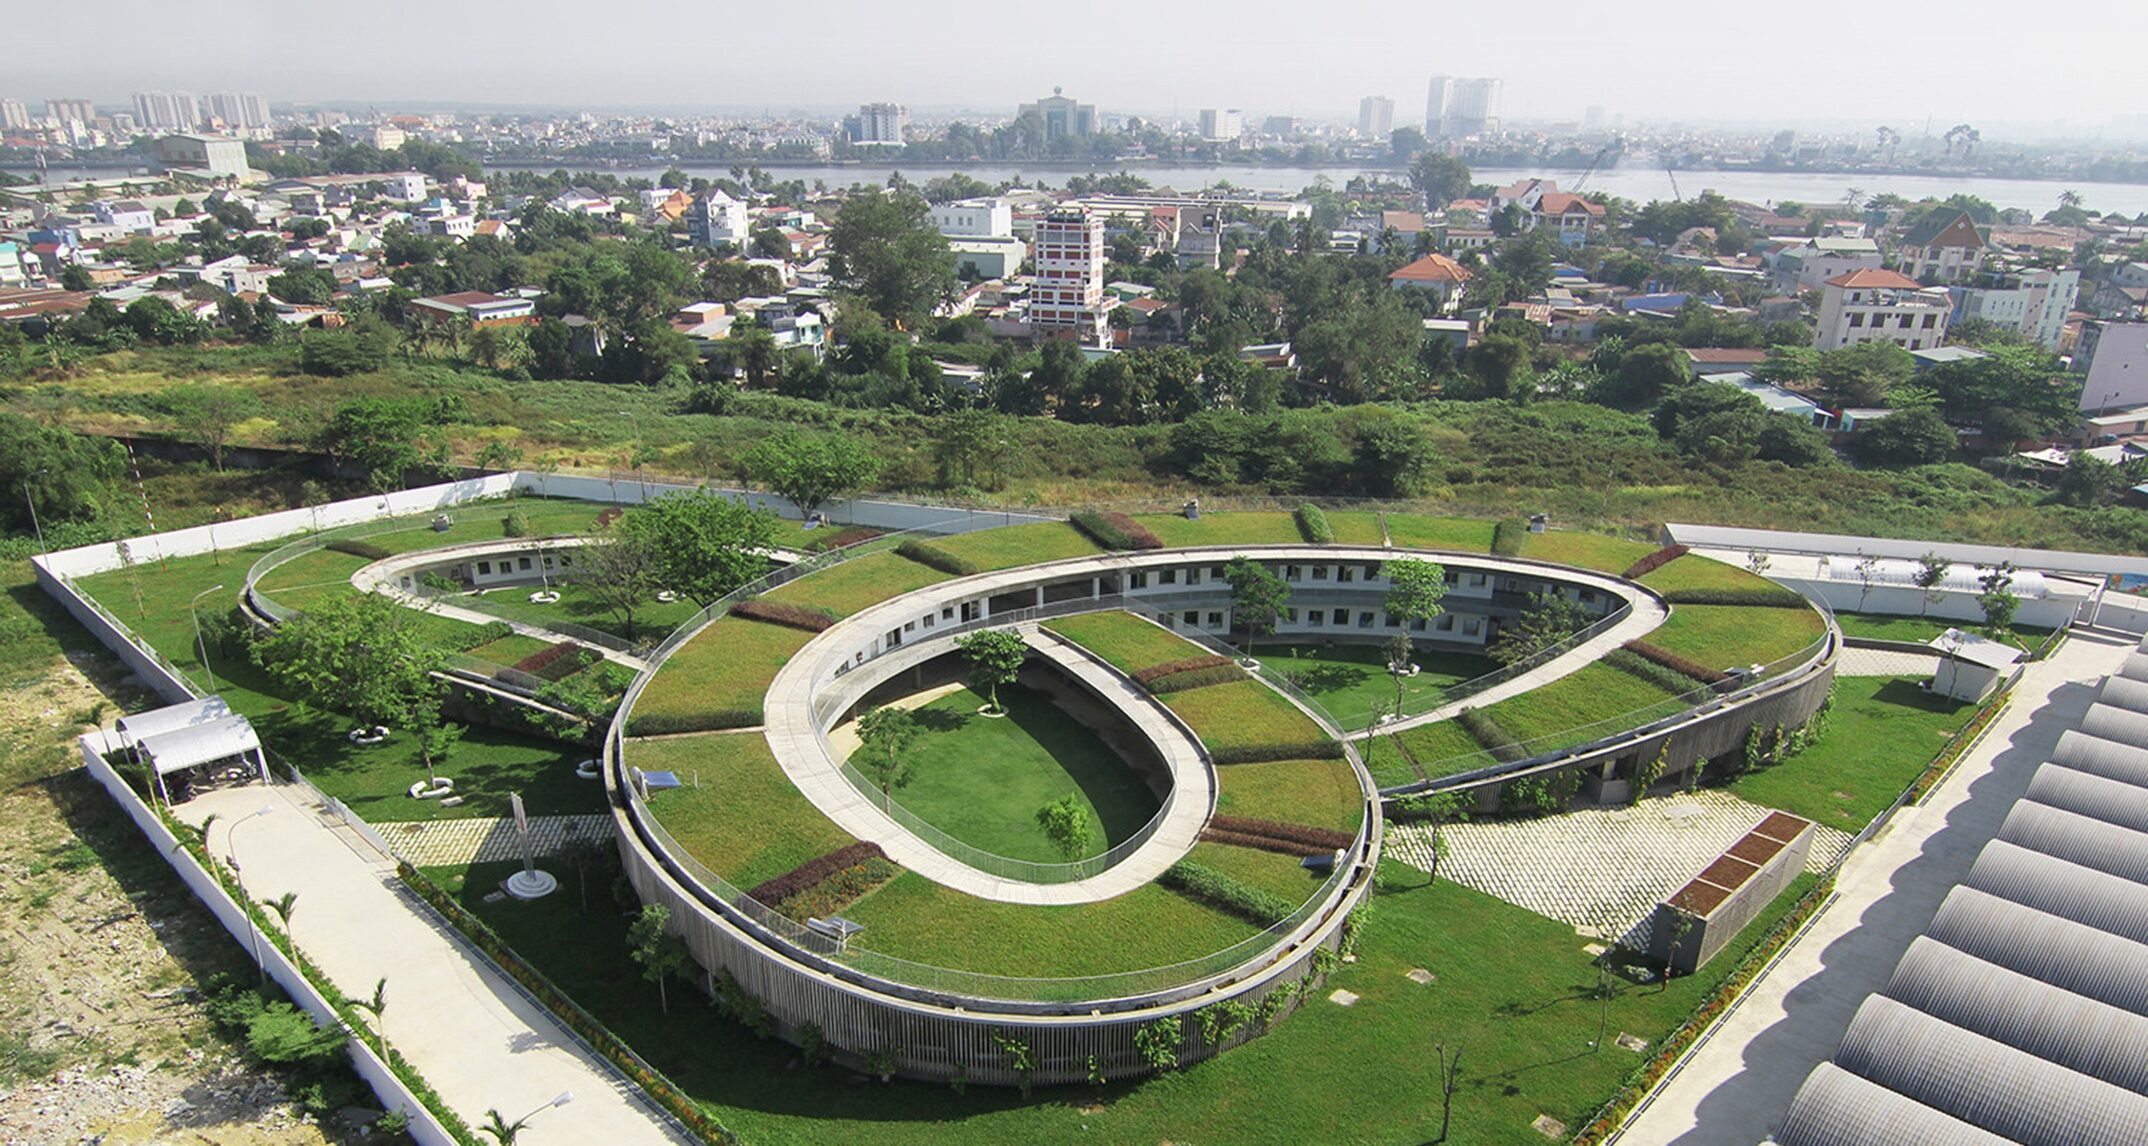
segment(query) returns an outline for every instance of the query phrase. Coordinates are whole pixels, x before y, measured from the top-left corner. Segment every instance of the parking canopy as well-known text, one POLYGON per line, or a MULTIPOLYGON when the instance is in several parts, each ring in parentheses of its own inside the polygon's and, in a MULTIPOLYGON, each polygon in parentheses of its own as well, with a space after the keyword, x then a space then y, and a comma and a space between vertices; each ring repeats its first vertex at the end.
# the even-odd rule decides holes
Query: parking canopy
POLYGON ((115 725, 124 746, 150 758, 159 777, 236 757, 245 759, 266 779, 265 758, 257 734, 246 717, 232 712, 222 697, 210 697, 122 717, 115 725))

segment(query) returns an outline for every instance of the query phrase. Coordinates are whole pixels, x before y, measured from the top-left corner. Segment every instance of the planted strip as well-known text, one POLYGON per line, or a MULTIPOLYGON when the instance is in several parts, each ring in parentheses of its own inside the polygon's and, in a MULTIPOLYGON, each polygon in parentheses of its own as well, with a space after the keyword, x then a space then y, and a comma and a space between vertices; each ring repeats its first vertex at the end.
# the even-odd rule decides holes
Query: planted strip
POLYGON ((758 598, 754 598, 733 604, 729 615, 812 632, 824 631, 833 625, 837 618, 829 611, 815 607, 758 598))
POLYGON ((1301 534, 1306 541, 1316 544, 1332 544, 1335 539, 1333 529, 1324 512, 1319 506, 1311 503, 1303 503, 1294 511, 1294 519, 1301 534))
POLYGON ((981 567, 966 558, 926 542, 915 540, 907 540, 898 545, 896 551, 898 555, 941 572, 956 576, 970 576, 984 571, 981 567))
POLYGON ((1158 882, 1191 898, 1263 927, 1270 926, 1290 916, 1296 907, 1272 893, 1248 887, 1229 875, 1188 861, 1182 861, 1169 868, 1158 878, 1158 882))
POLYGON ((1112 550, 1154 550, 1163 548, 1161 540, 1151 531, 1128 515, 1115 511, 1086 510, 1071 515, 1069 523, 1099 545, 1112 550))
POLYGON ((1627 568, 1623 575, 1624 579, 1637 579, 1689 552, 1689 547, 1683 544, 1673 544, 1662 548, 1642 558, 1627 568))

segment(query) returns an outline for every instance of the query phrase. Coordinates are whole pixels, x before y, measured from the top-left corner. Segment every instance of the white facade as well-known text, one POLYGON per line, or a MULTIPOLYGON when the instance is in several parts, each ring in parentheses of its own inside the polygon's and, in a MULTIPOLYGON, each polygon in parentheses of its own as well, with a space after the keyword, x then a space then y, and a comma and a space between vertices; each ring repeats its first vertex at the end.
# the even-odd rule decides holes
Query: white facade
POLYGON ((244 142, 236 139, 196 134, 180 134, 161 137, 154 143, 154 151, 159 161, 167 166, 203 170, 215 176, 245 177, 249 173, 244 142))
POLYGON ((208 96, 208 114, 224 122, 225 128, 241 128, 248 129, 265 128, 271 124, 266 99, 255 93, 219 92, 208 96))
POLYGON ((1383 96, 1366 96, 1360 100, 1358 130, 1361 135, 1371 138, 1385 139, 1393 131, 1394 102, 1391 98, 1383 96))
POLYGON ((155 227, 156 221, 153 211, 139 201, 126 200, 117 202, 101 200, 93 204, 93 211, 100 222, 117 228, 129 234, 149 231, 155 227))
POLYGON ((930 208, 934 224, 941 234, 953 238, 1011 238, 1013 234, 1013 216, 1011 202, 998 198, 977 198, 936 205, 930 208))
POLYGON ((1502 81, 1494 78, 1459 78, 1441 75, 1432 77, 1429 86, 1424 134, 1430 139, 1449 139, 1488 134, 1497 130, 1502 81))
POLYGON ((853 142, 864 144, 902 146, 905 142, 905 135, 909 122, 907 107, 899 104, 882 102, 862 104, 857 119, 857 129, 853 142))
POLYGON ((2047 349, 2056 352, 2062 344, 2067 317, 2078 301, 2080 275, 2077 269, 2041 270, 2014 276, 1998 287, 1954 287, 1951 292, 1956 302, 1954 321, 1978 317, 2031 338, 2047 349))
POLYGON ((145 130, 192 131, 200 126, 202 119, 200 103, 191 92, 140 92, 133 95, 137 123, 145 130))
POLYGON ((1199 111, 1199 133, 1204 140, 1218 142, 1236 140, 1244 134, 1242 109, 1233 108, 1225 109, 1206 108, 1199 111))
POLYGON ((955 259, 958 273, 967 271, 969 276, 984 279, 1006 279, 1016 275, 1027 256, 1027 244, 1011 236, 994 238, 950 238, 949 247, 955 259))
POLYGON ((2093 342, 2089 369, 2080 400, 2080 409, 2084 411, 2119 409, 2148 405, 2148 323, 2108 323, 2102 325, 2093 342))
POLYGON ((11 130, 26 129, 30 127, 29 111, 22 101, 15 99, 0 99, 0 129, 11 130))
POLYGON ((1815 342, 1816 349, 1827 350, 1865 342, 1891 342, 1911 351, 1942 345, 1953 306, 1945 288, 1926 288, 1890 272, 1866 272, 1837 277, 1825 286, 1815 342), (1871 275, 1871 281, 1857 281, 1871 275))
POLYGON ((1839 238, 1819 237, 1782 251, 1776 258, 1775 277, 1778 289, 1798 292, 1820 290, 1827 280, 1861 269, 1880 269, 1884 264, 1884 256, 1875 240, 1867 238, 1839 238))
POLYGON ((746 205, 718 190, 711 190, 709 194, 688 208, 686 215, 690 237, 699 246, 715 247, 727 244, 742 245, 748 240, 750 228, 746 205))
POLYGON ((1106 331, 1104 291, 1106 253, 1103 217, 1080 210, 1060 210, 1040 218, 1036 224, 1033 281, 1028 309, 1029 321, 1039 333, 1070 332, 1084 345, 1102 345, 1106 331))
POLYGON ((422 173, 408 172, 384 176, 382 182, 383 196, 403 202, 417 202, 427 197, 427 179, 422 173))

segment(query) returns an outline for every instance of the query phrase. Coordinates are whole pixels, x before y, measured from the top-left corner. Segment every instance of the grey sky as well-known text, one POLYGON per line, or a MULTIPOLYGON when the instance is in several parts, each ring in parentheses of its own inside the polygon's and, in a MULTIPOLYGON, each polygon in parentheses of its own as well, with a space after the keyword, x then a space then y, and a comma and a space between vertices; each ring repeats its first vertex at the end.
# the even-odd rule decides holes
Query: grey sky
POLYGON ((2116 114, 2148 112, 2138 81, 2138 36, 2118 6, 1963 0, 1935 9, 1859 0, 1812 0, 1790 5, 1684 0, 1499 5, 1448 0, 1332 0, 1308 5, 1271 0, 927 5, 844 0, 799 4, 411 0, 257 3, 101 0, 40 6, 34 50, 10 52, 0 96, 87 96, 115 105, 139 88, 258 90, 272 101, 333 101, 420 109, 430 101, 622 107, 833 108, 881 98, 923 107, 1005 109, 1057 86, 1106 110, 1191 115, 1201 106, 1239 106, 1252 113, 1351 116, 1361 94, 1394 97, 1398 124, 1419 121, 1431 73, 1503 77, 1506 116, 1578 119, 1590 103, 1634 118, 1889 123, 1909 133, 1924 124, 2074 121, 2095 129, 2116 114))

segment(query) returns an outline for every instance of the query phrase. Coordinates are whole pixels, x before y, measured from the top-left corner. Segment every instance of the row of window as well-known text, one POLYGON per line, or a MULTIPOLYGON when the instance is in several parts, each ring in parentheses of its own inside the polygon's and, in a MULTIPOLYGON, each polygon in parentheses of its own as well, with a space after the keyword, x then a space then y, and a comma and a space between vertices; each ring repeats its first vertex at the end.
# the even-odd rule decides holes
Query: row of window
MULTIPOLYGON (((505 575, 519 571, 531 571, 533 567, 532 557, 520 556, 511 564, 506 558, 498 561, 498 574, 505 575)), ((478 561, 476 565, 476 574, 480 576, 490 576, 494 574, 494 561, 478 561)), ((557 559, 559 565, 572 565, 572 559, 570 555, 560 554, 557 559)), ((545 569, 554 567, 554 556, 547 554, 544 559, 545 569)))
MULTIPOLYGON (((1848 326, 1852 328, 1864 327, 1866 315, 1862 312, 1851 312, 1848 317, 1848 326)), ((1897 315, 1897 329, 1912 329, 1914 314, 1897 315)), ((1936 313, 1925 313, 1922 317, 1921 329, 1933 329, 1936 324, 1936 313)), ((1872 316, 1872 328, 1879 328, 1885 324, 1886 315, 1877 314, 1872 316)))

